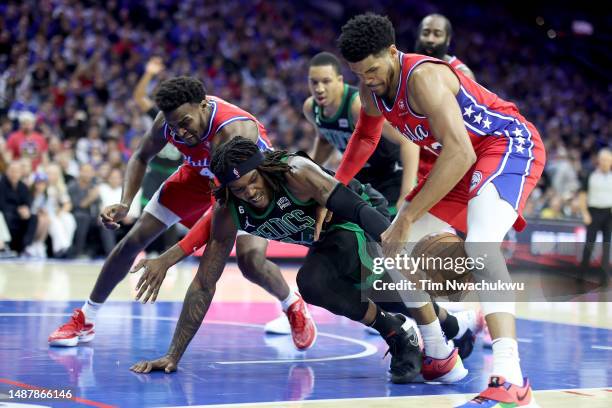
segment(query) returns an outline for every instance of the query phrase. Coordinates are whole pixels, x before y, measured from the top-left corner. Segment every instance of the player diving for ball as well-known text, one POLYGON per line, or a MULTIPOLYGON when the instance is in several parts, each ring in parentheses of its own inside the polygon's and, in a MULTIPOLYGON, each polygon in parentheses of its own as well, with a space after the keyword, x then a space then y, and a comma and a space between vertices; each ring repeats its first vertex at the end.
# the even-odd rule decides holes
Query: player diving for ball
MULTIPOLYGON (((389 345, 391 356, 391 382, 400 383, 414 381, 420 373, 425 380, 445 381, 465 376, 467 372, 456 349, 449 364, 443 367, 434 359, 422 360, 415 328, 403 329, 404 317, 389 312, 401 312, 422 323, 419 310, 407 310, 397 294, 393 301, 377 304, 370 300, 362 301, 362 288, 371 282, 371 261, 368 257, 366 241, 378 238, 389 225, 385 199, 375 190, 354 180, 346 187, 308 158, 282 151, 261 153, 252 141, 237 137, 218 148, 213 155, 211 169, 221 184, 215 192, 217 203, 214 210, 212 232, 195 277, 188 290, 172 342, 166 355, 156 360, 139 362, 130 367, 134 372, 147 373, 153 370, 173 371, 202 322, 214 295, 216 284, 222 273, 239 229, 267 239, 301 244, 310 248, 297 276, 298 287, 305 301, 375 328, 389 345), (314 226, 318 206, 326 206, 335 213, 318 241, 314 242, 314 226)), ((199 247, 203 238, 200 231, 193 228, 184 240, 190 241, 190 245, 176 245, 157 258, 141 262, 145 272, 139 282, 140 294, 158 290, 169 267, 187 256, 183 247, 199 247)), ((457 330, 458 322, 453 316, 446 316, 447 331, 457 330)))

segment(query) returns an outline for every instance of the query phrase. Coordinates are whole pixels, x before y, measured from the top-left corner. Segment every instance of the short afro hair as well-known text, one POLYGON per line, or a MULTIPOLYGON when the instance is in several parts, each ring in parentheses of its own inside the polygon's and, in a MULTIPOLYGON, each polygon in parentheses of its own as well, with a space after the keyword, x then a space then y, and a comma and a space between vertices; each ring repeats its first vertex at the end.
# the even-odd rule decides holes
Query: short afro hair
POLYGON ((337 75, 341 75, 341 63, 339 59, 333 54, 328 52, 320 52, 313 57, 309 62, 309 67, 322 66, 331 66, 334 70, 337 75))
POLYGON ((178 77, 169 79, 160 83, 154 94, 154 99, 155 103, 160 110, 164 112, 170 112, 176 109, 180 106, 186 103, 191 103, 198 104, 206 98, 206 91, 202 82, 196 78, 185 76, 178 77))
POLYGON ((339 49, 343 57, 349 62, 353 63, 358 62, 366 58, 370 55, 376 55, 391 45, 395 43, 395 34, 393 26, 388 17, 370 13, 354 16, 342 27, 342 31, 337 43, 339 49))

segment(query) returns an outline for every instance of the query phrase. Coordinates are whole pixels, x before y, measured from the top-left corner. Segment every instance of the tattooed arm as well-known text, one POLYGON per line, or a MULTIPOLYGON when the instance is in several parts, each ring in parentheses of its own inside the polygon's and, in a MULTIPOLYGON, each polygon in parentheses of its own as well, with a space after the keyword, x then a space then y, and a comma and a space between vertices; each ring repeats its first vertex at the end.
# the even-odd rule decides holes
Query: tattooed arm
POLYGON ((211 239, 207 246, 201 259, 197 273, 188 289, 171 344, 166 355, 156 360, 148 361, 141 361, 133 365, 130 369, 135 372, 142 373, 148 373, 153 370, 163 370, 167 373, 175 371, 178 364, 189 343, 198 330, 210 305, 216 289, 216 284, 222 273, 234 243, 237 229, 227 208, 217 207, 213 216, 211 239))

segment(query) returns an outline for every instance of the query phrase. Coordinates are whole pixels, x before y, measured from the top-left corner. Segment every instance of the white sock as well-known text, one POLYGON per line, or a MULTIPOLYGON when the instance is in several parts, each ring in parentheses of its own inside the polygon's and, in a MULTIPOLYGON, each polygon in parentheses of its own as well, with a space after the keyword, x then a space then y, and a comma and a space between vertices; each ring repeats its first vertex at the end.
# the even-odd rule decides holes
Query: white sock
POLYGON ((427 356, 437 359, 445 359, 451 354, 453 350, 452 346, 448 343, 442 330, 438 319, 429 324, 423 325, 417 325, 423 338, 425 351, 427 356))
POLYGON ((85 302, 81 309, 83 312, 85 316, 86 322, 91 323, 95 323, 98 311, 99 311, 103 304, 104 303, 99 303, 93 302, 90 298, 89 300, 85 302))
POLYGON ((506 381, 519 386, 523 386, 523 377, 520 365, 520 360, 518 350, 518 344, 516 340, 512 338, 498 338, 493 341, 492 347, 493 349, 493 366, 492 375, 496 375, 505 377, 506 381))
POLYGON ((291 289, 289 295, 285 299, 281 301, 282 310, 286 312, 291 305, 296 302, 299 298, 296 291, 292 290, 291 289))

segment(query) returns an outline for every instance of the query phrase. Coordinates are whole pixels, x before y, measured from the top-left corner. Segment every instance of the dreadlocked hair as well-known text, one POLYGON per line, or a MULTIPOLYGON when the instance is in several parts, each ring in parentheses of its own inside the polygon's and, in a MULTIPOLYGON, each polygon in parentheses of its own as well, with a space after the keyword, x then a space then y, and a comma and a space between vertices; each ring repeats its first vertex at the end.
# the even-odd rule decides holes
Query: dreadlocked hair
POLYGON ((367 13, 358 15, 352 18, 342 27, 340 36, 337 41, 337 44, 343 57, 350 63, 355 63, 363 60, 371 55, 376 55, 393 44, 395 43, 395 32, 392 23, 387 17, 371 13, 367 13))
MULTIPOLYGON (((220 146, 214 152, 211 161, 211 169, 214 174, 224 174, 230 169, 235 167, 255 154, 259 149, 257 145, 252 141, 241 136, 236 136, 220 146)), ((264 152, 264 160, 257 168, 258 171, 275 192, 280 190, 282 185, 286 183, 285 174, 290 170, 290 166, 285 162, 281 160, 288 155, 287 151, 280 150, 278 151, 268 151, 264 152)), ((231 194, 227 186, 222 186, 214 189, 214 194, 215 198, 221 205, 225 205, 229 199, 231 194)))
POLYGON ((176 109, 180 106, 186 103, 198 104, 206 98, 206 91, 202 82, 194 77, 180 76, 161 82, 154 93, 154 99, 155 103, 160 110, 164 112, 170 112, 176 109))

